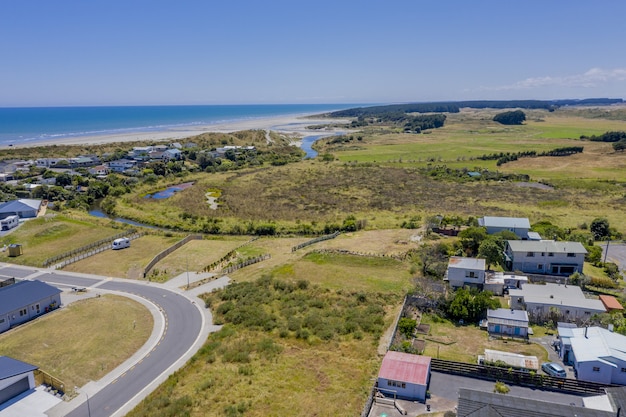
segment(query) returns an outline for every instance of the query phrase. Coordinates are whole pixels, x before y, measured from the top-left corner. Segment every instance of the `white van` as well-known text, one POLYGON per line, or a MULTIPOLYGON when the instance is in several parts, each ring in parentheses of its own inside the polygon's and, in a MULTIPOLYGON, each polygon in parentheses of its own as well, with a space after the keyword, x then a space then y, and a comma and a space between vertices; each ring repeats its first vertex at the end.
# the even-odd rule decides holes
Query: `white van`
POLYGON ((130 239, 128 238, 117 238, 119 239, 115 239, 112 243, 112 249, 115 250, 126 248, 130 247, 130 239))
POLYGON ((19 216, 15 215, 10 215, 12 216, 9 216, 4 219, 0 220, 0 224, 1 230, 5 231, 17 227, 19 224, 19 216))

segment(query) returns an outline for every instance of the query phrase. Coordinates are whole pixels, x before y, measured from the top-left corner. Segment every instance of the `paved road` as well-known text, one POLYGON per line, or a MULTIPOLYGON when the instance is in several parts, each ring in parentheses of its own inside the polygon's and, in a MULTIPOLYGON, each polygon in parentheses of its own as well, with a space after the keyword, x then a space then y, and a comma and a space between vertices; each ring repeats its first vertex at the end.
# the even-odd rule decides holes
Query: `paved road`
POLYGON ((115 292, 143 298, 153 305, 153 315, 162 315, 163 331, 159 339, 145 345, 137 360, 123 369, 118 368, 100 381, 88 384, 81 389, 80 405, 76 406, 76 401, 61 404, 59 409, 49 410, 49 416, 80 416, 103 417, 124 415, 169 375, 184 364, 199 348, 212 328, 206 325, 205 316, 199 300, 183 295, 181 290, 169 289, 162 285, 83 274, 78 274, 5 265, 0 271, 5 276, 8 272, 16 277, 40 280, 59 287, 83 287, 105 292, 115 292))
POLYGON ((607 252, 607 245, 605 244, 601 245, 603 250, 603 261, 606 255, 607 261, 616 263, 622 273, 626 272, 626 244, 622 243, 613 242, 608 244, 608 255, 607 252))

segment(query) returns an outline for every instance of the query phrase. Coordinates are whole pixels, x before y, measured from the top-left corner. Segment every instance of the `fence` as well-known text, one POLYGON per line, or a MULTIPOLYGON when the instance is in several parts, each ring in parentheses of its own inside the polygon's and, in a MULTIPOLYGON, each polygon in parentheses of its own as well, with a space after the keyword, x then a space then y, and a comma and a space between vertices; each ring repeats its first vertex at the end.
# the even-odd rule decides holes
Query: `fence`
POLYGON ((221 271, 220 275, 225 275, 233 272, 244 267, 257 263, 270 258, 271 257, 268 253, 257 257, 250 258, 236 264, 230 266, 226 268, 221 271))
POLYGON ((35 385, 40 385, 44 384, 49 386, 53 389, 59 392, 61 396, 65 394, 66 390, 65 384, 59 379, 39 369, 34 371, 35 385))
POLYGON ((148 264, 144 269, 143 278, 146 278, 151 269, 161 260, 168 255, 185 244, 192 240, 202 240, 204 236, 200 235, 188 235, 180 241, 156 255, 148 264))
POLYGON ((525 386, 540 389, 569 393, 577 395, 586 394, 604 394, 604 388, 611 387, 618 387, 615 385, 608 385, 592 382, 572 379, 558 378, 533 372, 522 371, 509 368, 485 365, 478 365, 431 358, 431 370, 439 372, 464 376, 493 381, 499 381, 516 385, 525 386))
POLYGON ((260 238, 261 237, 257 236, 242 244, 238 246, 234 249, 230 251, 218 260, 208 265, 203 268, 203 272, 209 272, 217 267, 223 263, 236 256, 238 250, 242 247, 251 243, 260 238))
MULTIPOLYGON (((111 249, 110 243, 103 246, 89 250, 90 251, 80 253, 80 254, 68 259, 67 259, 52 266, 56 269, 61 269, 68 265, 110 249, 111 249)), ((122 235, 132 240, 137 239, 143 235, 142 231, 131 235, 125 234, 122 235)))
POLYGON ((3 287, 15 284, 15 279, 14 277, 12 278, 8 278, 0 281, 0 287, 3 287))
POLYGON ((111 242, 116 239, 130 235, 137 235, 137 229, 130 229, 124 232, 108 238, 100 240, 73 250, 65 252, 59 255, 46 259, 43 263, 43 267, 46 268, 57 263, 62 260, 68 258, 73 258, 86 252, 91 252, 96 249, 103 247, 107 250, 110 246, 111 242))
POLYGON ((313 239, 294 246, 291 248, 292 252, 294 252, 300 249, 305 247, 319 242, 322 241, 333 239, 340 235, 341 231, 337 231, 333 233, 333 234, 321 236, 313 239))

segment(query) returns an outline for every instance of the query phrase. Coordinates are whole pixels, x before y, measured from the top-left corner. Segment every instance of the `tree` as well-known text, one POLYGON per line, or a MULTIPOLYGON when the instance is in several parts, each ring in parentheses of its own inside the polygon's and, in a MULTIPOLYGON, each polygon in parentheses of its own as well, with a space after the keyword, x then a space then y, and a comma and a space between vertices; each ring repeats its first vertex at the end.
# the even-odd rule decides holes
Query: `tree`
POLYGON ((503 251, 500 245, 496 241, 495 239, 485 239, 480 243, 478 250, 478 256, 485 259, 487 264, 487 269, 490 269, 491 265, 501 265, 503 261, 503 251))
POLYGON ((516 111, 511 111, 500 113, 494 116, 493 120, 499 123, 507 125, 520 125, 526 120, 526 116, 524 112, 520 110, 514 110, 516 111))
POLYGON ((468 256, 474 256, 478 253, 478 249, 483 240, 487 238, 487 230, 483 227, 469 227, 469 228, 462 230, 458 235, 460 239, 460 242, 464 252, 468 256))
POLYGON ((592 221, 590 226, 590 230, 593 235, 595 240, 604 240, 610 237, 610 228, 608 220, 605 218, 597 218, 592 221))
POLYGON ((417 324, 416 320, 405 317, 404 317, 399 320, 398 325, 398 330, 402 334, 407 338, 411 338, 415 329, 417 324))
POLYGON ((417 251, 417 258, 421 265, 422 275, 425 277, 430 276, 436 278, 443 278, 446 270, 449 257, 449 246, 445 243, 440 242, 431 245, 427 244, 423 244, 417 251))
POLYGON ((462 320, 470 322, 476 322, 485 316, 487 309, 496 309, 500 307, 500 302, 494 298, 491 292, 487 291, 479 291, 475 289, 467 290, 469 289, 461 288, 455 291, 451 299, 449 299, 446 309, 446 313, 454 320, 462 320))

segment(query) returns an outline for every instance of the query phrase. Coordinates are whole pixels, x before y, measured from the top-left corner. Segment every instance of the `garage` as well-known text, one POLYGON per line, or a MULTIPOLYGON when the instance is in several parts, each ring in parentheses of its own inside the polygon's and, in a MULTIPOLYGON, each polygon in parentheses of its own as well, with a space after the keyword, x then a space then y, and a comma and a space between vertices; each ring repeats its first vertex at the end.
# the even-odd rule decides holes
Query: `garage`
POLYGON ((35 388, 34 373, 37 367, 6 356, 0 356, 0 405, 23 393, 24 392, 35 388))

